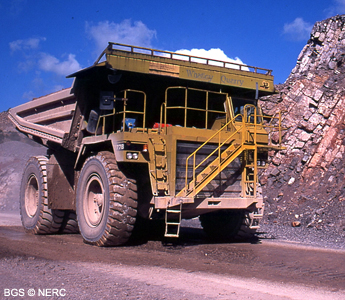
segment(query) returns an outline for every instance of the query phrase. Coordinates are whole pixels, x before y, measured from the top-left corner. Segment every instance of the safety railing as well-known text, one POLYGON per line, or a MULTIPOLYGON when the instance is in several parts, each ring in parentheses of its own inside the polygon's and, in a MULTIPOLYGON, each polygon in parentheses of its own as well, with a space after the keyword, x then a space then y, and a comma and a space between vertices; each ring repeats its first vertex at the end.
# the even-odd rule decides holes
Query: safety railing
MULTIPOLYGON (((197 176, 213 164, 213 167, 218 170, 217 175, 227 166, 222 165, 224 161, 231 162, 230 157, 236 154, 238 156, 245 150, 252 150, 257 151, 257 140, 258 130, 267 127, 273 130, 277 130, 281 141, 281 128, 280 113, 278 117, 278 126, 271 124, 264 125, 263 123, 262 116, 257 114, 257 109, 254 105, 248 104, 244 106, 243 116, 242 114, 237 115, 216 132, 209 138, 191 154, 186 159, 185 187, 183 190, 187 193, 187 189, 189 194, 194 194, 194 191, 200 182, 196 183, 197 176), (208 144, 215 144, 215 140, 218 140, 216 148, 200 162, 196 164, 197 153, 208 144), (222 134, 224 131, 228 131, 230 126, 235 130, 226 138, 222 138, 222 134), (204 169, 199 172, 198 171, 204 164, 206 162, 210 160, 217 152, 217 157, 213 159, 211 163, 207 165, 204 169), (190 161, 192 158, 192 178, 188 183, 188 175, 190 168, 190 161), (223 152, 230 151, 229 155, 225 155, 222 159, 223 152), (241 136, 240 140, 234 136, 240 134, 241 136), (226 149, 222 151, 225 145, 227 145, 226 149), (236 121, 241 118, 242 122, 236 121), (231 152, 229 149, 233 145, 231 152)), ((209 177, 206 173, 204 180, 210 182, 214 177, 209 177)), ((256 177, 256 162, 254 165, 254 172, 256 177)), ((271 117, 275 120, 277 117, 271 117)))
POLYGON ((287 129, 283 127, 281 122, 282 112, 280 111, 271 116, 263 116, 263 120, 264 120, 263 124, 263 128, 265 129, 268 134, 268 146, 274 147, 283 148, 282 143, 282 132, 287 129))
POLYGON ((115 113, 117 115, 122 115, 122 128, 125 128, 126 126, 126 114, 127 116, 130 114, 138 115, 142 115, 142 126, 135 126, 138 127, 146 128, 146 93, 142 91, 127 89, 128 90, 124 90, 124 98, 127 98, 127 94, 130 92, 139 93, 143 95, 143 111, 128 110, 127 107, 127 103, 124 103, 123 110, 115 113))
POLYGON ((116 102, 117 101, 122 101, 123 103, 122 110, 116 110, 115 105, 114 106, 111 113, 107 114, 103 114, 99 116, 96 127, 95 134, 96 136, 101 125, 102 130, 102 134, 105 134, 106 122, 106 118, 113 116, 112 123, 113 129, 112 127, 112 132, 115 132, 116 126, 115 118, 117 115, 120 116, 121 122, 120 129, 125 131, 128 126, 127 117, 131 114, 138 115, 142 116, 142 124, 138 124, 138 126, 134 126, 138 129, 145 129, 146 123, 146 92, 131 89, 127 89, 123 91, 123 97, 119 98, 115 97, 109 100, 116 102), (143 109, 142 111, 130 110, 127 109, 128 93, 132 93, 142 94, 143 98, 142 101, 143 101, 142 105, 143 109))
MULTIPOLYGON (((221 161, 221 156, 222 150, 221 152, 222 147, 226 144, 232 139, 233 139, 235 135, 242 131, 243 125, 236 130, 228 137, 221 142, 221 133, 227 130, 229 125, 233 122, 234 118, 226 124, 219 130, 215 133, 191 154, 187 157, 186 162, 185 185, 185 189, 188 189, 188 184, 189 160, 193 157, 192 168, 192 178, 191 182, 195 183, 197 174, 197 170, 217 152, 217 157, 213 161, 217 160, 218 162, 217 168, 220 169, 221 161), (218 146, 207 156, 196 166, 196 155, 201 149, 212 141, 218 137, 218 146)), ((194 184, 193 189, 195 188, 196 184, 194 184)), ((242 143, 243 145, 243 140, 242 143)))
POLYGON ((173 118, 168 117, 168 112, 174 110, 179 110, 183 111, 183 119, 181 124, 178 124, 183 127, 188 127, 188 122, 192 118, 194 128, 196 121, 192 117, 188 118, 188 113, 193 112, 200 112, 203 116, 203 118, 198 120, 199 124, 204 123, 203 127, 196 127, 199 128, 206 129, 210 129, 209 122, 210 124, 210 120, 214 120, 216 119, 209 116, 212 114, 220 116, 224 116, 225 122, 228 122, 228 114, 223 110, 210 109, 210 100, 209 102, 210 95, 218 95, 224 97, 223 104, 228 101, 228 93, 210 91, 201 89, 182 87, 184 86, 177 86, 175 87, 168 87, 165 92, 165 102, 161 106, 159 132, 164 128, 166 128, 168 123, 177 119, 175 114, 173 118), (183 105, 168 105, 168 94, 170 90, 184 90, 184 94, 182 98, 183 102, 183 105), (190 104, 191 99, 188 98, 188 91, 200 93, 204 93, 204 99, 198 98, 200 103, 204 103, 204 108, 200 108, 194 107, 190 104))

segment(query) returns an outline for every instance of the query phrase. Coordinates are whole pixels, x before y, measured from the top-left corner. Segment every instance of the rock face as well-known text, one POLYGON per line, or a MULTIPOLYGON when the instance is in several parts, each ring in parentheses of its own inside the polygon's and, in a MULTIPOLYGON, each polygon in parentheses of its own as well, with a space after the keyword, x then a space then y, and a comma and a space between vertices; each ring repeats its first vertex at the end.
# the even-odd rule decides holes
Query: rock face
POLYGON ((283 136, 283 143, 286 149, 282 151, 274 153, 268 168, 260 178, 266 197, 266 222, 280 222, 291 225, 295 221, 301 222, 301 226, 312 227, 319 229, 332 228, 341 234, 345 234, 345 95, 345 15, 333 17, 316 23, 313 28, 308 42, 300 53, 295 67, 284 84, 277 86, 278 94, 260 99, 265 114, 273 115, 278 110, 283 111, 283 126, 287 128, 283 136))

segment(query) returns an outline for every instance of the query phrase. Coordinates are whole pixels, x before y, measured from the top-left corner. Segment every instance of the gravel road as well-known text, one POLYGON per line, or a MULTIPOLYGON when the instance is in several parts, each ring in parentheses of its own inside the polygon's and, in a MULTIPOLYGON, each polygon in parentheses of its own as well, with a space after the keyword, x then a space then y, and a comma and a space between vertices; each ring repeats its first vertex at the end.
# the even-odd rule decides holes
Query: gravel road
POLYGON ((229 243, 219 244, 211 243, 205 239, 200 229, 183 227, 179 244, 166 244, 159 240, 152 240, 142 245, 124 247, 100 248, 84 244, 79 234, 36 236, 25 233, 20 225, 20 220, 17 214, 0 213, 0 287, 1 299, 169 299, 307 299, 345 299, 345 269, 343 262, 345 251, 312 247, 296 243, 265 239, 256 244, 246 243, 229 243))

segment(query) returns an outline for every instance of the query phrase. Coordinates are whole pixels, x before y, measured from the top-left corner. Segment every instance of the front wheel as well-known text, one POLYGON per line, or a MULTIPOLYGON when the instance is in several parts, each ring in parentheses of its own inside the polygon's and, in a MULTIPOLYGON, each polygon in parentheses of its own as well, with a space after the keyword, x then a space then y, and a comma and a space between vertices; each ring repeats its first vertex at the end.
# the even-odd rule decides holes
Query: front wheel
POLYGON ((80 232, 85 242, 99 246, 123 245, 127 242, 132 232, 135 223, 137 211, 137 192, 136 181, 126 177, 124 173, 119 169, 113 153, 105 151, 87 159, 81 171, 78 182, 77 193, 77 216, 80 232))

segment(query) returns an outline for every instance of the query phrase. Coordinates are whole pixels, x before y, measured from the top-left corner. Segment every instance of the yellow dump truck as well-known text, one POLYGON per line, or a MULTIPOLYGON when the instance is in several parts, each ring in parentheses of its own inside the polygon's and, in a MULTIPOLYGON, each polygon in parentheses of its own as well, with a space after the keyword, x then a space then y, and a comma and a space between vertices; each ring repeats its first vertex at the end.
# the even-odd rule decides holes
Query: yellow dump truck
POLYGON ((181 219, 199 217, 205 232, 212 237, 227 238, 254 233, 263 215, 264 204, 258 180, 258 169, 265 168, 270 147, 279 149, 281 137, 280 116, 263 116, 258 103, 258 97, 274 93, 273 77, 270 70, 233 63, 157 50, 114 43, 110 43, 93 65, 68 76, 75 78, 72 87, 33 100, 10 110, 9 117, 18 129, 37 142, 47 147, 47 156, 33 157, 27 162, 22 179, 20 195, 20 209, 23 226, 28 231, 36 234, 55 233, 65 230, 79 230, 85 241, 98 246, 111 245, 122 245, 128 242, 134 228, 141 226, 139 220, 165 220, 165 237, 179 237, 181 219))

